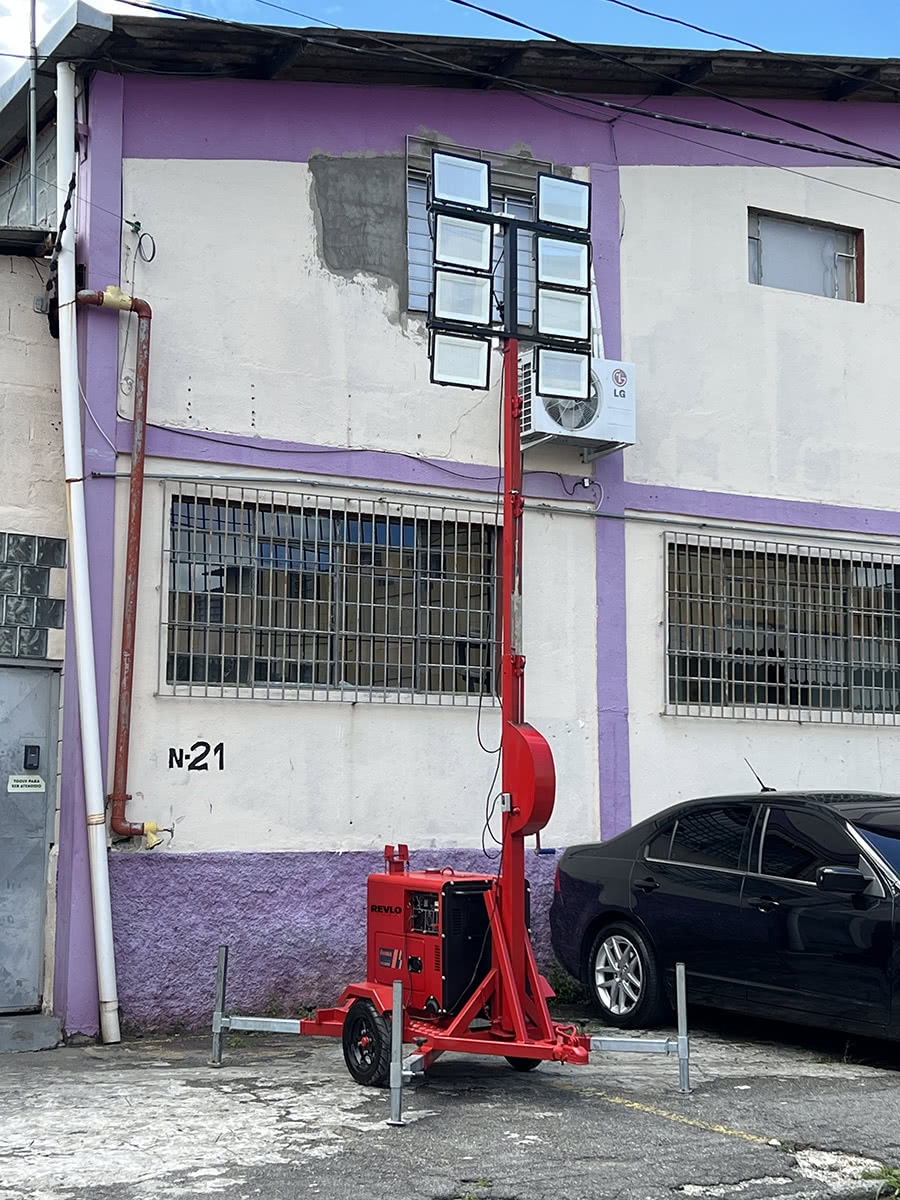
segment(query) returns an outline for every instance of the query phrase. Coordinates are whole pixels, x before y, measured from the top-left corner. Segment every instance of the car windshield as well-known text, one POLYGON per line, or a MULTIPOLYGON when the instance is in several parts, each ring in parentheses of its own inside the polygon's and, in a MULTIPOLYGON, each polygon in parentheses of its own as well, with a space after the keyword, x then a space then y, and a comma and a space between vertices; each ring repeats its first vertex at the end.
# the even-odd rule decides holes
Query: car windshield
POLYGON ((900 875, 900 824, 892 826, 880 823, 876 826, 868 827, 857 822, 853 823, 867 842, 875 848, 893 869, 900 875))

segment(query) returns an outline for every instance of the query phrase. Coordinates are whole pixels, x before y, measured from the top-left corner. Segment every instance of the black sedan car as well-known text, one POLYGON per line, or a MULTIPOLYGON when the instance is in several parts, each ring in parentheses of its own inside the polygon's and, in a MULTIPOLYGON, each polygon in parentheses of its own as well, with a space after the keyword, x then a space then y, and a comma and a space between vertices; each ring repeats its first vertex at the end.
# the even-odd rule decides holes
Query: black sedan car
POLYGON ((611 1024, 625 1028, 651 1025, 665 1014, 674 990, 674 963, 686 963, 689 1002, 900 1040, 900 794, 771 792, 699 799, 670 808, 609 841, 568 848, 560 860, 550 918, 554 951, 567 970, 585 984, 601 1014, 611 1024))

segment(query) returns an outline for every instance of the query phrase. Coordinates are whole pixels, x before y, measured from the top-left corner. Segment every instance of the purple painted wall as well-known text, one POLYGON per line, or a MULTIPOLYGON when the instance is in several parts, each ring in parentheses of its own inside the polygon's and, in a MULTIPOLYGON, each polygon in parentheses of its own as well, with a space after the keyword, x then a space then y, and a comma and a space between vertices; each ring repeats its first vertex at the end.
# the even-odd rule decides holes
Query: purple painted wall
MULTIPOLYGON (((595 119, 565 118, 527 98, 501 93, 112 77, 99 74, 91 85, 87 185, 96 207, 82 214, 91 288, 118 281, 121 201, 121 157, 304 160, 312 153, 403 153, 405 136, 424 126, 462 144, 502 150, 526 142, 537 157, 590 166, 594 185, 594 242, 606 352, 614 358, 620 350, 618 167, 634 163, 703 164, 841 165, 841 160, 590 110, 595 119)), ((125 1021, 146 1026, 203 1023, 211 1011, 216 944, 223 939, 232 945, 231 1001, 237 1008, 261 1008, 274 990, 281 1008, 332 998, 335 980, 347 980, 362 967, 364 877, 379 861, 375 854, 157 855, 112 853, 111 866, 121 1002, 125 1021)), ((629 824, 627 664, 625 658, 625 568, 624 521, 597 521, 598 677, 601 818, 606 835, 629 824)), ((74 680, 67 673, 55 1004, 69 1030, 97 1030, 74 680)), ((624 482, 621 455, 599 462, 594 475, 605 491, 601 511, 616 518, 629 507, 845 529, 898 530, 900 520, 892 514, 865 514, 814 505, 644 487, 624 482)), ((184 459, 322 472, 322 458, 311 448, 151 429, 150 451, 184 459)), ((113 563, 111 484, 89 479, 90 552, 102 720, 108 707, 113 563)), ((116 419, 116 321, 106 313, 83 314, 86 390, 104 431, 127 450, 130 428, 116 419)), ((900 153, 900 125, 887 105, 768 104, 769 109, 900 153)), ((409 484, 454 483, 437 465, 395 454, 343 450, 328 459, 334 472, 409 484)), ((828 147, 828 138, 787 129, 776 118, 753 116, 713 100, 658 99, 655 108, 828 147)), ((546 914, 554 859, 532 860, 538 958, 547 958, 546 914)), ((474 850, 417 854, 415 861, 483 870, 485 860, 474 850)), ((90 423, 86 429, 86 470, 110 470, 114 459, 90 423)), ((459 466, 477 489, 494 487, 492 467, 459 466)), ((530 479, 535 495, 560 495, 552 478, 530 479)))
MULTIPOLYGON (((209 1026, 215 990, 216 951, 219 944, 229 944, 228 1009, 261 1015, 272 1009, 288 1016, 302 1006, 334 1003, 343 985, 365 977, 366 881, 368 874, 383 869, 383 857, 376 853, 232 853, 181 855, 113 854, 110 861, 115 931, 118 943, 131 949, 121 956, 119 991, 123 1025, 145 1029, 209 1026)), ((535 955, 542 966, 552 960, 547 922, 557 858, 529 854, 526 865, 531 887, 535 955)), ((497 868, 477 850, 412 851, 413 869, 450 866, 459 871, 490 873, 497 868)))

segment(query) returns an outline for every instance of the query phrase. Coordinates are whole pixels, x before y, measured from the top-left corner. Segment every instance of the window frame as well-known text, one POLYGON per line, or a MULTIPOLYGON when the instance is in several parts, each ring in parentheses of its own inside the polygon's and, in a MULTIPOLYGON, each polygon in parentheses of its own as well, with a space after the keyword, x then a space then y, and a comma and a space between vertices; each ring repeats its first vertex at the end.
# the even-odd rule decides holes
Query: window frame
POLYGON ((664 623, 663 715, 790 721, 892 727, 900 724, 900 557, 895 548, 866 545, 840 548, 771 538, 698 533, 677 528, 663 532, 664 623))
MULTIPOLYGON (((184 698, 336 701, 493 708, 499 706, 501 541, 503 528, 494 505, 445 505, 429 497, 410 501, 253 487, 237 479, 232 482, 160 481, 162 520, 157 695, 184 698), (237 595, 238 618, 194 617, 194 601, 220 595, 196 589, 192 575, 198 567, 216 567, 228 552, 192 546, 179 552, 174 539, 173 504, 180 502, 254 511, 253 522, 262 514, 283 514, 287 528, 298 519, 330 523, 325 545, 332 546, 334 518, 358 523, 358 540, 334 540, 326 572, 332 583, 323 603, 343 605, 347 579, 369 581, 354 602, 359 628, 335 626, 333 612, 327 629, 317 627, 320 595, 304 596, 303 579, 308 570, 318 580, 320 535, 316 532, 314 566, 305 568, 306 535, 263 533, 256 527, 234 565, 222 560, 223 570, 284 573, 284 595, 253 583, 237 595), (402 632, 403 596, 399 597, 396 629, 391 622, 392 603, 376 601, 379 580, 387 590, 393 578, 404 575, 404 568, 387 560, 377 564, 374 552, 406 549, 413 557, 412 575, 405 581, 411 590, 413 633, 402 632), (302 639, 314 640, 312 680, 254 678, 254 662, 304 663, 302 639), (219 679, 197 678, 178 679, 174 656, 223 659, 219 679), (212 652, 194 648, 194 635, 229 630, 236 648, 212 652), (259 620, 268 599, 269 618, 273 603, 299 606, 297 627, 259 620), (268 646, 278 637, 298 639, 297 655, 260 652, 256 645, 261 637, 268 646), (224 658, 250 657, 249 679, 225 680, 224 658), (480 663, 445 661, 454 644, 479 646, 480 663), (484 679, 482 688, 446 690, 443 685, 453 672, 484 679), (400 544, 378 540, 375 522, 391 524, 401 521, 400 544), (284 561, 262 562, 258 546, 274 542, 285 545, 284 561), (464 537, 465 546, 419 544, 422 524, 428 536, 464 537), (430 560, 438 552, 465 560, 461 566, 434 568, 430 560), (191 572, 187 589, 173 587, 174 571, 179 565, 191 572), (322 659, 317 648, 322 640, 348 644, 322 659), (365 617, 384 607, 383 630, 365 625, 365 617), (345 545, 357 547, 357 561, 342 562, 339 550, 345 545), (314 627, 306 629, 302 605, 315 605, 314 627), (299 540, 302 552, 297 566, 291 565, 289 549, 299 540), (404 666, 402 646, 414 642, 412 662, 404 666), (187 617, 178 612, 178 596, 187 596, 187 617), (297 596, 288 595, 291 575, 298 575, 297 596), (185 629, 186 650, 170 641, 185 629), (372 521, 372 540, 363 537, 363 524, 372 521), (403 525, 412 529, 410 546, 404 544, 403 525), (357 655, 346 658, 349 643, 357 644, 357 655), (439 589, 436 594, 421 595, 421 586, 439 589), (250 638, 247 654, 238 648, 244 637, 250 638), (406 666, 412 674, 408 685, 401 683, 406 666), (347 669, 356 673, 356 682, 346 682, 347 669), (464 621, 464 632, 454 632, 457 621, 464 621), (326 682, 317 677, 320 668, 326 671, 326 682), (369 646, 369 659, 359 651, 369 646), (397 661, 387 656, 393 646, 397 661)), ((227 517, 224 529, 195 525, 186 532, 232 536, 227 517)), ((222 609, 233 593, 221 593, 222 609)))
POLYGON ((714 803, 690 808, 676 815, 672 820, 668 851, 669 857, 664 859, 652 857, 649 852, 651 845, 661 833, 665 832, 665 825, 657 829, 645 843, 643 856, 644 861, 694 870, 704 870, 732 874, 743 875, 747 873, 751 844, 757 827, 759 804, 751 799, 736 797, 731 803, 714 803), (747 823, 742 838, 737 867, 729 867, 713 864, 691 863, 671 858, 679 823, 683 818, 735 807, 747 807, 750 811, 747 823))
POLYGON ((851 303, 865 303, 865 237, 863 229, 832 222, 750 206, 747 210, 748 238, 748 282, 750 286, 766 287, 776 291, 786 291, 796 295, 807 295, 825 299, 835 299, 851 303), (759 224, 760 217, 787 224, 816 228, 850 236, 853 242, 853 253, 849 255, 837 251, 835 257, 850 258, 854 264, 850 276, 853 294, 848 296, 835 295, 829 296, 822 292, 813 292, 806 289, 784 287, 766 282, 762 277, 762 237, 759 224), (749 244, 755 242, 756 267, 754 279, 749 260, 749 244), (750 232, 755 219, 757 233, 750 232))
MULTIPOLYGON (((826 810, 787 803, 766 804, 764 813, 755 832, 755 844, 750 847, 751 851, 747 874, 755 878, 775 880, 787 884, 814 888, 818 886, 816 880, 803 880, 788 876, 776 875, 763 872, 763 853, 772 809, 789 813, 801 813, 821 820, 825 825, 839 830, 869 864, 879 882, 883 882, 880 875, 867 855, 863 853, 859 838, 855 837, 849 824, 839 816, 826 810)), ((825 865, 842 865, 833 862, 825 865)))

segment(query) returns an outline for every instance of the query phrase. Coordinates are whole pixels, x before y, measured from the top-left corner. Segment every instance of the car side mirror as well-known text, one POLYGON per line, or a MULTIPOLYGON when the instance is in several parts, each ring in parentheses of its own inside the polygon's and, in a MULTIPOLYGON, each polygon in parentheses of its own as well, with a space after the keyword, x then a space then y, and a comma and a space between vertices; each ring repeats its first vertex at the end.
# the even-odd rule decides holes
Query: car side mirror
POLYGON ((857 894, 864 892, 869 885, 870 881, 859 869, 839 866, 819 867, 816 880, 817 887, 821 890, 834 893, 857 894))

